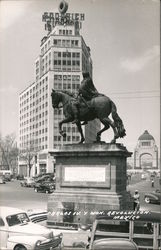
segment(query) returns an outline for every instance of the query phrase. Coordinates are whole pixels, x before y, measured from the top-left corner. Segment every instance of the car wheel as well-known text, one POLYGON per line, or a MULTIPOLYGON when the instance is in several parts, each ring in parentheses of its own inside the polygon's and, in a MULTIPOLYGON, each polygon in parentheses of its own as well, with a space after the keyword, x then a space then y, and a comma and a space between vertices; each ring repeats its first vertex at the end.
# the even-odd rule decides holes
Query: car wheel
POLYGON ((14 249, 15 250, 27 250, 25 246, 21 245, 17 245, 14 249))
POLYGON ((150 198, 149 197, 145 197, 145 199, 144 199, 146 203, 148 203, 149 205, 150 201, 150 198))
POLYGON ((33 190, 36 192, 38 192, 38 189, 36 188, 33 190))

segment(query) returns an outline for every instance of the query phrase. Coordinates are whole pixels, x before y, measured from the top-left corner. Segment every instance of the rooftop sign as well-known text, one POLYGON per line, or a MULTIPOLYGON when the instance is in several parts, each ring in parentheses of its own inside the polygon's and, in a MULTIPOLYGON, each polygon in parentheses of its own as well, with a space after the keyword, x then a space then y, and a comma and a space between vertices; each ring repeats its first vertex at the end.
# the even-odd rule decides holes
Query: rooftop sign
POLYGON ((82 13, 66 13, 66 12, 68 8, 68 4, 64 1, 62 1, 59 5, 59 12, 61 13, 45 12, 42 17, 42 21, 46 22, 45 25, 45 30, 51 31, 53 27, 54 27, 57 25, 64 25, 62 26, 71 25, 75 25, 79 30, 81 27, 81 22, 84 21, 85 17, 86 16, 82 13))

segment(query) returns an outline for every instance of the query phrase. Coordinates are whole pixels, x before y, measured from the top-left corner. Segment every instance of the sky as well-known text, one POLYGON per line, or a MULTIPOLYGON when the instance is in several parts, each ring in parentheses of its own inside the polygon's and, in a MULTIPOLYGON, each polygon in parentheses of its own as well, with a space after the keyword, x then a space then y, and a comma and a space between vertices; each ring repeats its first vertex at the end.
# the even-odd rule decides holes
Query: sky
MULTIPOLYGON (((81 33, 86 43, 91 48, 91 55, 93 62, 93 80, 98 91, 110 97, 116 105, 118 113, 122 120, 126 129, 126 137, 117 141, 126 146, 129 150, 133 151, 137 143, 139 137, 146 129, 154 137, 158 147, 160 147, 160 32, 160 0, 66 0, 68 3, 68 13, 85 13, 85 20, 82 26, 81 33)), ((11 133, 16 133, 18 136, 18 97, 20 92, 24 90, 27 86, 34 82, 34 63, 40 52, 40 41, 47 33, 44 28, 44 24, 42 21, 42 16, 44 12, 58 12, 59 0, 0 0, 0 133, 4 136, 11 133)), ((113 136, 112 129, 109 129, 101 138, 109 143, 113 136)))

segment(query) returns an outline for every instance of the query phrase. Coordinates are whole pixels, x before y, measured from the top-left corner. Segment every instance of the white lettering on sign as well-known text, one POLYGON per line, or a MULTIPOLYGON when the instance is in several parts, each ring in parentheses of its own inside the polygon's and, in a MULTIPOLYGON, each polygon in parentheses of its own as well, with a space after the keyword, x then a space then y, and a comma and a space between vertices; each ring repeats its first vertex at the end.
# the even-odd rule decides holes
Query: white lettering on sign
POLYGON ((45 29, 51 31, 52 27, 55 27, 57 25, 68 25, 68 26, 72 25, 77 24, 77 27, 81 28, 81 22, 85 20, 85 16, 84 13, 68 13, 64 14, 48 12, 45 12, 42 16, 42 21, 45 22, 46 22, 45 27, 45 29))

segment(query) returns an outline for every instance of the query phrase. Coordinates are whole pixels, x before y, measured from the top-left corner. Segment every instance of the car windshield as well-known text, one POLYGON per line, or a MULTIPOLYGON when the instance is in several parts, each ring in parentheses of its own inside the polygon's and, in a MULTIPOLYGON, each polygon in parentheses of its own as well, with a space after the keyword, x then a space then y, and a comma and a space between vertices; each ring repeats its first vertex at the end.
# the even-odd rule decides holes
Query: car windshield
POLYGON ((18 214, 10 215, 6 217, 7 222, 9 226, 12 226, 25 223, 30 221, 26 213, 20 213, 18 214))

